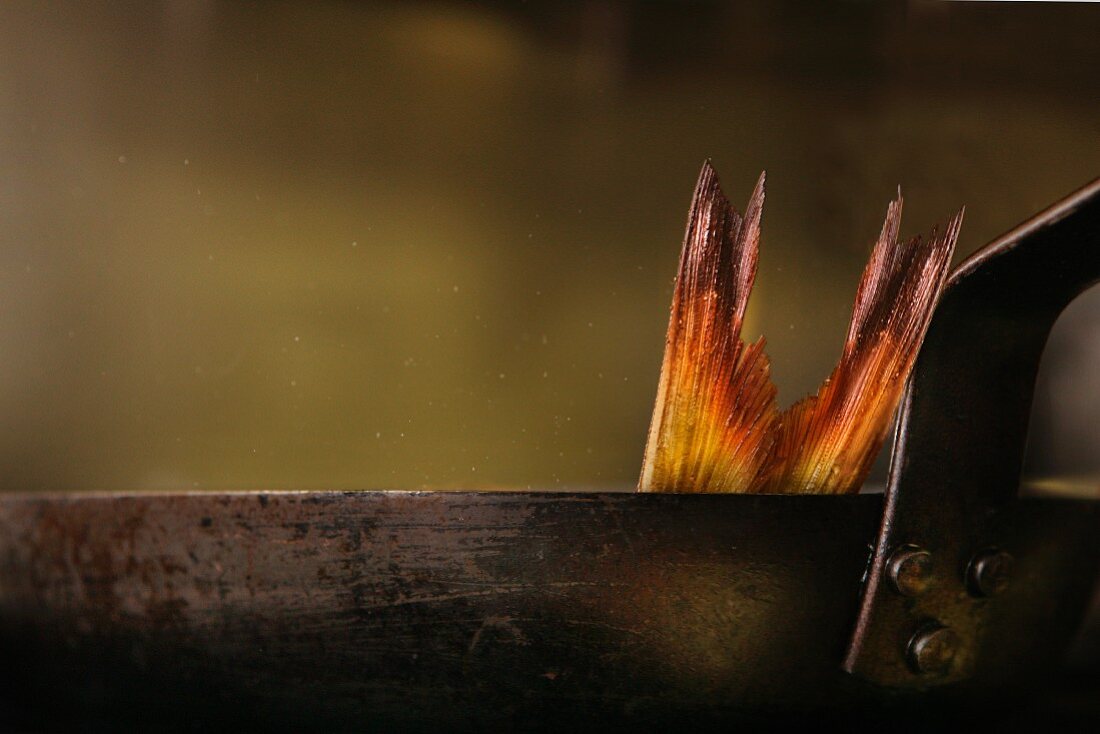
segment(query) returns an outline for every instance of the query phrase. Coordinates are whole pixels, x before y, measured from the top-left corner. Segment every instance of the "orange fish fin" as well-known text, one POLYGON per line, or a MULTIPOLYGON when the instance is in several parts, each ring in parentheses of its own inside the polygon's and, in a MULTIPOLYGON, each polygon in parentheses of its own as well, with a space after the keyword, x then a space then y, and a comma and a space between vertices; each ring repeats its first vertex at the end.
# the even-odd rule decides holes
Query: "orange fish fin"
POLYGON ((953 217, 942 231, 923 241, 919 236, 903 243, 897 240, 902 206, 901 196, 890 204, 882 231, 861 279, 841 360, 816 395, 799 402, 780 415, 771 457, 756 483, 761 491, 792 493, 857 493, 880 449, 944 283, 961 225, 963 210, 953 217))
POLYGON ((746 348, 739 335, 756 272, 765 177, 762 173, 743 216, 738 213, 724 195, 712 166, 707 161, 701 171, 692 202, 673 299, 656 403, 649 432, 639 490, 671 492, 748 492, 762 465, 776 412, 775 392, 762 339, 746 348))

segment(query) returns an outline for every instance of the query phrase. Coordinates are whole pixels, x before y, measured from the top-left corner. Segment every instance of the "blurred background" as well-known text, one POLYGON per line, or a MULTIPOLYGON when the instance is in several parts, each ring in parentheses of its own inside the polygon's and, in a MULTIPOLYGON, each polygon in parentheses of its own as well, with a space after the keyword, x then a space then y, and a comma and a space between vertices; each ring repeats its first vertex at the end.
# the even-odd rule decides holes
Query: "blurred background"
MULTIPOLYGON (((924 232, 966 204, 960 258, 1100 173, 1100 7, 1091 5, 911 2, 723 3, 241 3, 175 0, 122 3, 5 2, 0 7, 0 483, 3 489, 564 487, 626 487, 636 480, 657 380, 671 291, 689 199, 701 161, 712 157, 732 200, 743 203, 762 168, 769 176, 760 270, 745 336, 766 333, 783 404, 815 389, 839 354, 859 274, 896 186, 907 196, 903 233, 924 232)), ((1100 474, 1099 298, 1095 291, 1066 317, 1044 368, 1030 470, 1043 476, 1100 474)))

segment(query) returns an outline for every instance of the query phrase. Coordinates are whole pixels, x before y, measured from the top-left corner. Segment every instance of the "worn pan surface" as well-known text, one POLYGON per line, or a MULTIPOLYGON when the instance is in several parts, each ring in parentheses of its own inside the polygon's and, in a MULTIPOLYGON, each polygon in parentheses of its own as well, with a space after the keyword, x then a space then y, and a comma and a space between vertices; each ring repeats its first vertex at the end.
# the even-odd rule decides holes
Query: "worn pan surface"
MULTIPOLYGON (((841 662, 859 606, 861 582, 881 519, 881 496, 852 497, 507 493, 310 492, 6 498, 0 505, 5 668, 17 672, 12 690, 47 714, 68 697, 106 720, 139 721, 155 716, 258 720, 269 726, 338 728, 377 723, 425 728, 503 723, 657 722, 689 717, 698 722, 848 708, 881 700, 883 688, 842 671, 841 662)), ((999 601, 1007 609, 984 650, 1011 679, 1047 671, 1076 625, 1090 578, 1079 564, 1097 527, 1096 515, 1071 502, 1028 500, 1026 528, 1007 542, 1020 558, 1016 581, 999 601)))
POLYGON ((957 271, 937 312, 905 400, 887 494, 838 497, 604 493, 354 492, 8 495, 0 497, 0 654, 10 679, 1 689, 0 725, 33 727, 192 729, 227 725, 286 730, 430 730, 484 727, 602 729, 815 721, 818 716, 886 716, 998 706, 1049 672, 1079 622, 1096 570, 1100 516, 1096 502, 1018 497, 1019 473, 1032 385, 1046 335, 1061 308, 1100 276, 1100 184, 1092 184, 995 243, 957 271), (919 589, 900 587, 891 572, 905 548, 928 553, 919 589), (1014 565, 1008 586, 975 576, 991 553, 1014 565))

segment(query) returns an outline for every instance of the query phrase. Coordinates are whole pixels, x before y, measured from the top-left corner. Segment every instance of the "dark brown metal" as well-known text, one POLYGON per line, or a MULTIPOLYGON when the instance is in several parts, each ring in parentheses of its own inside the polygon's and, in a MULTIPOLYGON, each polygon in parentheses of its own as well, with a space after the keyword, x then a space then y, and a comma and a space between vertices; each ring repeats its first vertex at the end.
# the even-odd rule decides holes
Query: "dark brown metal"
POLYGON ((858 602, 859 582, 882 507, 880 496, 826 497, 609 493, 286 492, 165 495, 0 496, 0 659, 19 678, 0 687, 0 702, 28 709, 32 722, 64 710, 111 720, 114 728, 162 729, 176 720, 216 722, 239 715, 252 728, 388 731, 565 727, 567 732, 614 720, 638 727, 743 721, 777 706, 789 715, 849 706, 867 696, 838 669, 837 660, 858 602))
MULTIPOLYGON (((0 658, 14 675, 0 689, 0 713, 16 711, 37 730, 56 718, 61 729, 189 729, 365 730, 602 729, 618 724, 634 732, 796 719, 837 713, 872 715, 905 701, 845 674, 838 665, 858 604, 858 590, 883 507, 880 496, 815 496, 394 492, 282 492, 229 494, 0 496, 0 658)), ((1072 632, 1089 585, 1071 543, 1096 531, 1089 504, 1031 499, 1013 544, 1041 597, 1020 598, 997 624, 1022 641, 994 654, 997 675, 973 681, 965 698, 1046 675, 1072 632)), ((935 709, 922 697, 919 711, 935 709)))
POLYGON ((891 581, 898 593, 907 596, 917 596, 926 591, 932 577, 932 558, 930 553, 915 546, 906 546, 891 554, 888 564, 888 570, 891 581))
MULTIPOLYGON (((1036 371, 1049 331, 1065 305, 1100 278, 1100 179, 1027 222, 967 261, 952 275, 935 314, 902 404, 882 523, 857 623, 844 663, 846 669, 880 685, 921 688, 930 685, 929 677, 916 675, 906 661, 904 640, 926 619, 938 620, 958 633, 961 645, 949 672, 933 681, 940 684, 993 675, 1006 658, 1002 651, 1025 645, 1019 624, 1037 605, 1063 597, 1079 577, 1093 578, 1100 549, 1093 536, 1064 534, 1057 548, 1027 548, 1021 543, 1030 510, 1017 494, 1036 371), (929 592, 915 598, 901 598, 887 584, 889 551, 903 544, 916 544, 929 550, 937 560, 929 592), (989 547, 1003 548, 1015 556, 1017 583, 993 599, 967 593, 967 567, 974 554, 989 547)), ((1096 509, 1081 506, 1080 514, 1094 513, 1096 509)), ((1032 616, 1035 628, 1046 623, 1032 616)))
POLYGON ((970 563, 967 573, 968 582, 971 593, 978 596, 991 597, 1003 593, 1009 586, 1015 565, 1015 561, 1011 554, 1001 550, 991 549, 977 554, 970 563))
POLYGON ((961 645, 961 639, 954 631, 935 622, 924 624, 914 635, 908 645, 908 655, 909 661, 915 672, 923 674, 942 674, 950 669, 961 645))

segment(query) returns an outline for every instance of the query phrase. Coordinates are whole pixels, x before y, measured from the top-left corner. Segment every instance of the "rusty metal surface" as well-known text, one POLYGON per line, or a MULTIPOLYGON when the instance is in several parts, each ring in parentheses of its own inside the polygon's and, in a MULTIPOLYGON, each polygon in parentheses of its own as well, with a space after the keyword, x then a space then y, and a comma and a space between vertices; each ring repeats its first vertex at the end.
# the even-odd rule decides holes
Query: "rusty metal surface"
POLYGON ((793 713, 847 706, 864 694, 838 665, 881 509, 880 496, 835 497, 510 493, 323 493, 0 496, 0 630, 7 669, 22 671, 16 686, 6 689, 36 718, 69 708, 88 720, 157 716, 161 726, 182 716, 222 722, 234 716, 289 728, 341 729, 373 724, 425 728, 508 723, 523 728, 566 722, 726 721, 758 716, 773 708, 793 713))
POLYGON ((997 675, 1022 646, 1053 643, 1035 632, 1054 624, 1056 607, 1069 601, 1083 605, 1100 556, 1096 504, 1082 503, 1049 545, 1037 544, 1032 533, 1033 507, 1019 499, 1020 474, 1036 374, 1049 331, 1065 306, 1100 278, 1100 183, 1099 179, 980 251, 953 274, 934 316, 903 402, 881 529, 855 632, 844 663, 847 669, 882 685, 920 688, 997 675), (959 635, 958 655, 942 672, 919 674, 911 663, 906 641, 920 628, 933 623, 947 627, 959 635), (932 557, 932 577, 925 593, 911 597, 899 595, 888 580, 890 555, 907 544, 926 548, 932 557), (1014 578, 1005 592, 991 597, 975 591, 967 570, 980 554, 1007 551, 1015 560, 1014 578))
MULTIPOLYGON (((505 493, 304 492, 167 495, 0 496, 0 657, 17 675, 0 690, 0 726, 8 720, 46 730, 154 728, 164 731, 223 727, 287 730, 474 730, 505 726, 518 730, 660 730, 689 723, 698 729, 741 723, 805 723, 807 717, 879 716, 879 712, 914 705, 927 716, 934 700, 957 706, 959 697, 903 699, 842 672, 840 664, 881 510, 881 497, 505 493)), ((1047 673, 1073 627, 1079 607, 1072 594, 1025 601, 994 621, 1019 639, 1009 648, 985 651, 1001 672, 986 684, 1002 695, 1047 673)), ((1067 577, 1063 538, 1082 532, 1082 503, 1028 500, 1020 578, 1067 577)))

